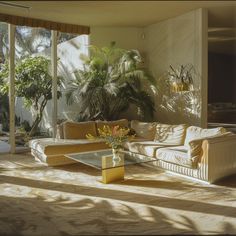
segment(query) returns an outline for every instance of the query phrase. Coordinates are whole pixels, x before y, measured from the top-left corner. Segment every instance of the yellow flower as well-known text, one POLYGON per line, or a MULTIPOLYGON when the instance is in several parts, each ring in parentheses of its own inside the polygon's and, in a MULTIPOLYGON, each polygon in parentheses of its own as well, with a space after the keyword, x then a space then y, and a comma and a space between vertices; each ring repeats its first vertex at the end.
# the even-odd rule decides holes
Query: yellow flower
POLYGON ((89 134, 86 135, 87 138, 91 140, 101 139, 105 141, 110 147, 115 148, 122 147, 123 143, 128 140, 132 139, 135 136, 133 135, 129 135, 130 129, 117 126, 111 127, 107 125, 104 125, 103 128, 99 129, 98 130, 98 137, 94 137, 93 135, 89 134))

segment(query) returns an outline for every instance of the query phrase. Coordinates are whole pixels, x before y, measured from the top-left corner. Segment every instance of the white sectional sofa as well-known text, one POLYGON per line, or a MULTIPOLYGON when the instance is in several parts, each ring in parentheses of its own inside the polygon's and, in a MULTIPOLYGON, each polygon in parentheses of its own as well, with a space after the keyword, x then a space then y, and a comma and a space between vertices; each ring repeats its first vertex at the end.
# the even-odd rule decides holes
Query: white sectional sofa
POLYGON ((125 148, 132 153, 139 155, 144 158, 149 157, 154 157, 158 160, 155 162, 149 162, 153 165, 169 171, 188 176, 205 182, 212 183, 223 177, 228 176, 232 174, 236 174, 236 135, 230 132, 226 132, 224 128, 204 129, 194 126, 187 127, 186 125, 170 125, 150 123, 146 123, 135 121, 131 121, 131 125, 136 131, 138 137, 143 139, 130 141, 125 144, 125 148), (147 134, 147 130, 151 131, 147 134))
MULTIPOLYGON (((146 123, 134 120, 129 123, 131 129, 136 132, 136 137, 131 141, 125 143, 124 148, 133 155, 137 155, 141 158, 147 158, 154 157, 158 161, 150 162, 153 166, 173 172, 191 177, 205 182, 212 183, 223 177, 236 173, 236 135, 226 132, 224 128, 204 129, 195 126, 179 125, 170 125, 153 122, 146 123)), ((66 122, 60 125, 57 139, 35 139, 30 142, 31 151, 33 156, 41 161, 50 165, 62 165, 72 163, 73 160, 66 158, 65 154, 108 148, 104 142, 94 142, 90 140, 86 140, 85 136, 88 132, 96 136, 97 128, 107 125, 113 126, 115 125, 128 126, 128 121, 124 119, 118 121, 108 122, 100 121, 92 122, 94 121, 77 123, 73 122, 66 122)))

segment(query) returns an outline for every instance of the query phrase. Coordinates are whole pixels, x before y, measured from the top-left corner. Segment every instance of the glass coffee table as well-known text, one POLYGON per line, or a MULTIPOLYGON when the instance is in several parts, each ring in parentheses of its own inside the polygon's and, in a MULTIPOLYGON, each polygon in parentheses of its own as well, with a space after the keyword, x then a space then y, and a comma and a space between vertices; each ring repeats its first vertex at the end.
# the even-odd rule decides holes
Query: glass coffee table
POLYGON ((66 154, 65 156, 76 161, 95 168, 101 170, 102 172, 102 182, 105 184, 120 180, 124 180, 124 172, 125 174, 124 167, 127 166, 142 163, 146 163, 150 162, 157 161, 157 159, 137 154, 131 153, 127 151, 119 151, 118 156, 117 154, 115 158, 114 156, 113 158, 112 149, 103 149, 105 150, 101 150, 85 152, 69 154, 66 154))

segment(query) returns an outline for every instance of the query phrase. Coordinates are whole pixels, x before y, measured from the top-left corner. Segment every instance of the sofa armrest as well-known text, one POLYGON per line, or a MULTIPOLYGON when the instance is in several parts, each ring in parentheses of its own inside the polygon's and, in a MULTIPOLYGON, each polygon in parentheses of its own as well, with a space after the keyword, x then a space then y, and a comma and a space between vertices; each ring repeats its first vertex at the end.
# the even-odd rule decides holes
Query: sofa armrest
POLYGON ((210 137, 208 138, 200 138, 189 141, 189 142, 186 146, 188 150, 188 154, 189 158, 191 158, 192 161, 194 166, 198 166, 197 165, 202 159, 203 152, 206 148, 205 149, 205 145, 202 145, 204 141, 212 144, 213 143, 217 143, 227 141, 229 140, 234 136, 236 137, 236 135, 234 135, 231 132, 228 132, 224 134, 219 136, 220 135, 210 137), (227 137, 231 136, 230 137, 230 138, 227 137))
POLYGON ((203 140, 207 140, 208 143, 211 144, 224 142, 228 142, 231 141, 236 140, 236 135, 230 132, 226 132, 226 133, 220 136, 218 136, 206 138, 203 140))
POLYGON ((202 143, 202 150, 203 150, 201 158, 199 164, 199 166, 207 176, 208 182, 212 183, 221 178, 236 173, 236 135, 235 135, 231 133, 231 134, 219 136, 217 137, 205 138, 202 143))

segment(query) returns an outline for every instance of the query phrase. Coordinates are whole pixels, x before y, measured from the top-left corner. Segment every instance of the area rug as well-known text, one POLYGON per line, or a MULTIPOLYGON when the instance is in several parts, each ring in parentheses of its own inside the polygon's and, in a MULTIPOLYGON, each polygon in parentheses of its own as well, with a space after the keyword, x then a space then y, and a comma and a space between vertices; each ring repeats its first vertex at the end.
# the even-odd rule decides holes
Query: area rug
POLYGON ((49 167, 37 162, 29 155, 0 155, 0 235, 52 236, 60 235, 64 236, 73 235, 154 235, 199 234, 236 234, 236 175, 228 178, 214 185, 205 184, 149 167, 138 165, 126 167, 126 180, 106 185, 101 183, 101 175, 100 171, 82 164, 76 164, 59 167, 49 167))

